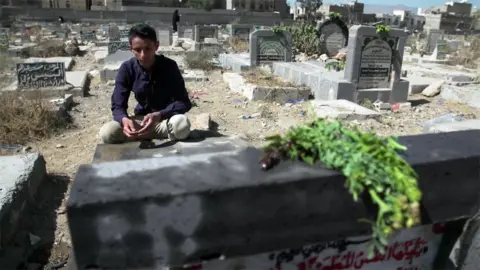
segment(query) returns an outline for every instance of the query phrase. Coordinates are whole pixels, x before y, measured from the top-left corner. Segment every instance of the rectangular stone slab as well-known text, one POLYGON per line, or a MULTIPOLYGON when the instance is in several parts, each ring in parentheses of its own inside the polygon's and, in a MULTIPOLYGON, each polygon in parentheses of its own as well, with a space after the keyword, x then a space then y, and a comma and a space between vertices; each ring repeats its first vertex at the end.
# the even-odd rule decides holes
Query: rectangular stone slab
MULTIPOLYGON (((264 172, 259 167, 260 150, 248 148, 244 150, 217 153, 100 163, 81 166, 76 175, 68 202, 68 216, 73 246, 78 267, 89 265, 114 269, 154 268, 160 265, 179 265, 226 256, 233 257, 302 246, 309 243, 329 241, 349 236, 369 234, 369 224, 358 223, 359 218, 373 216, 376 211, 360 202, 354 203, 344 184, 344 177, 337 172, 325 169, 319 165, 311 166, 298 162, 284 162, 270 171, 264 172)), ((410 148, 404 156, 419 174, 419 184, 423 192, 423 222, 428 224, 470 216, 477 211, 476 207, 480 188, 480 130, 400 137, 400 142, 410 148)))
POLYGON ((177 155, 188 155, 206 153, 213 153, 227 151, 231 151, 237 149, 248 147, 248 142, 238 138, 224 137, 209 137, 209 138, 179 142, 174 142, 166 140, 154 140, 150 143, 135 142, 120 144, 98 144, 94 154, 93 163, 109 161, 128 160, 132 159, 155 158, 177 155))

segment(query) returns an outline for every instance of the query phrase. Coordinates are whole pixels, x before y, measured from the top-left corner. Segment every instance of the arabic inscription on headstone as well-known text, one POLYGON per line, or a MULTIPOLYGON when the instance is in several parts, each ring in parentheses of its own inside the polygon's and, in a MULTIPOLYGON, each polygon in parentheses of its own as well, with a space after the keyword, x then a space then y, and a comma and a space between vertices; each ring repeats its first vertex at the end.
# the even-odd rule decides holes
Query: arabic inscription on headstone
POLYGON ((390 88, 390 76, 392 64, 392 47, 391 43, 395 44, 395 40, 393 39, 387 41, 385 40, 373 37, 365 37, 365 43, 362 49, 360 61, 360 67, 358 81, 358 89, 385 88, 390 88))
POLYGON ((339 25, 334 22, 329 23, 325 23, 322 28, 321 26, 320 33, 320 45, 323 51, 322 53, 326 53, 330 57, 336 56, 341 49, 345 46, 347 37, 344 34, 342 29, 339 25))
POLYGON ((17 70, 18 88, 32 88, 55 87, 62 86, 66 84, 65 70, 65 66, 63 62, 38 62, 34 63, 17 63, 17 70))
POLYGON ((112 54, 118 51, 130 51, 130 46, 128 41, 110 41, 107 46, 108 55, 112 54))
POLYGON ((287 61, 287 52, 288 48, 286 47, 287 41, 280 35, 276 35, 272 36, 262 36, 258 37, 257 44, 257 64, 263 64, 270 63, 276 61, 287 61))
POLYGON ((7 28, 0 28, 0 51, 2 51, 3 52, 8 50, 9 46, 9 32, 7 28))

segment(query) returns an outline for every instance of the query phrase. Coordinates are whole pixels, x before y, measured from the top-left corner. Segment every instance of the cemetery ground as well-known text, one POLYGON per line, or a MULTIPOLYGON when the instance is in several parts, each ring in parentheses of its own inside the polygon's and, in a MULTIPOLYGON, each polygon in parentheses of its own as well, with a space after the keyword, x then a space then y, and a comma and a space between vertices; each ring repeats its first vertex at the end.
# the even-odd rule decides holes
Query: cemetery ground
MULTIPOLYGON (((100 126, 111 119, 110 99, 113 88, 112 83, 101 83, 98 75, 91 79, 89 94, 87 97, 75 97, 73 107, 69 113, 72 120, 51 136, 29 142, 22 151, 41 153, 45 158, 50 179, 47 185, 47 194, 39 194, 47 197, 46 204, 39 207, 55 208, 56 222, 52 224, 50 220, 38 215, 33 223, 24 224, 25 231, 41 238, 55 229, 55 238, 51 255, 49 261, 53 263, 64 260, 68 256, 70 243, 65 210, 65 203, 69 192, 68 188, 79 165, 91 163, 95 147, 99 142, 98 133, 100 126), (55 194, 59 189, 60 193, 55 194)), ((194 106, 188 114, 194 127, 200 129, 213 129, 224 135, 236 136, 246 140, 255 146, 261 146, 266 136, 284 131, 289 127, 310 120, 313 114, 309 102, 299 101, 283 104, 258 101, 248 101, 242 96, 229 92, 227 85, 222 80, 221 70, 209 71, 209 81, 186 82, 194 106), (211 118, 211 123, 206 122, 211 118)), ((409 98, 412 107, 400 111, 387 113, 378 119, 357 120, 346 122, 350 125, 355 125, 365 130, 371 130, 380 135, 397 135, 420 134, 424 129, 418 124, 447 113, 461 114, 466 119, 480 117, 480 111, 462 104, 449 102, 439 97, 429 98, 419 95, 414 95, 409 98)), ((87 58, 76 58, 76 68, 95 70, 95 64, 87 58)), ((19 119, 18 125, 35 127, 23 117, 9 114, 11 118, 19 119)), ((131 96, 129 109, 134 107, 136 101, 131 96)), ((3 150, 3 154, 13 154, 9 151, 3 150)), ((39 121, 38 117, 29 121, 39 121)), ((47 124, 45 128, 55 127, 47 124)), ((40 210, 36 213, 45 213, 40 210)), ((1 104, 2 108, 7 104, 1 104)))

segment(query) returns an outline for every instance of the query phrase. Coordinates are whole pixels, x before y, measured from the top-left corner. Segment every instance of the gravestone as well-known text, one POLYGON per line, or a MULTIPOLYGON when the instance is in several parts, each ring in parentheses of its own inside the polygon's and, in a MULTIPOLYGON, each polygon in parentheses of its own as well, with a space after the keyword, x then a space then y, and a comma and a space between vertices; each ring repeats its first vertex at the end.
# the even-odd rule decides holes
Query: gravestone
POLYGON ((62 86, 66 84, 66 75, 65 64, 62 62, 38 62, 34 63, 17 63, 17 72, 18 88, 32 88, 55 87, 62 86))
POLYGON ((9 45, 9 29, 5 28, 0 28, 0 52, 3 52, 8 51, 9 45))
POLYGON ((129 35, 130 29, 126 28, 122 29, 119 30, 120 39, 128 39, 129 37, 129 35))
POLYGON ((390 76, 392 68, 392 61, 393 51, 396 47, 397 38, 389 38, 385 39, 371 36, 365 36, 360 38, 361 45, 360 66, 358 72, 358 85, 357 89, 386 88, 390 87, 390 76))
POLYGON ((428 31, 427 38, 427 53, 429 54, 433 53, 434 50, 436 46, 435 46, 438 40, 442 40, 444 35, 444 30, 429 29, 428 31))
POLYGON ((448 42, 445 40, 437 40, 435 48, 433 53, 436 60, 444 60, 446 59, 446 55, 448 51, 448 42))
POLYGON ((193 26, 185 25, 180 25, 182 26, 178 26, 178 38, 183 38, 192 39, 193 41, 194 37, 194 33, 195 29, 193 26))
POLYGON ((109 43, 108 41, 107 49, 108 55, 110 55, 118 51, 130 51, 130 46, 128 41, 110 41, 109 43))
POLYGON ((215 26, 209 26, 199 25, 195 25, 195 41, 198 42, 204 42, 205 38, 213 38, 218 39, 218 28, 215 26))
POLYGON ((327 20, 320 25, 318 31, 319 38, 320 54, 326 54, 330 57, 336 56, 340 50, 348 45, 348 28, 342 20, 336 18, 334 19, 327 20))
POLYGON ((171 46, 173 42, 173 30, 171 27, 165 26, 163 27, 159 27, 157 32, 158 34, 158 39, 160 46, 171 46))
POLYGON ((83 41, 96 41, 96 31, 94 30, 83 30, 81 31, 80 32, 80 39, 83 41))
POLYGON ((244 40, 249 40, 250 33, 254 31, 254 27, 252 25, 244 24, 233 24, 229 25, 229 35, 232 37, 238 38, 244 40))
POLYGON ((349 42, 348 46, 347 59, 345 66, 344 79, 350 83, 350 86, 343 84, 346 93, 351 98, 344 98, 356 102, 360 102, 365 99, 375 101, 379 100, 385 102, 395 103, 407 101, 409 82, 400 78, 403 59, 404 47, 408 33, 400 29, 392 29, 385 35, 378 34, 375 27, 355 25, 350 28, 349 42), (348 87, 353 87, 353 89, 348 90, 348 87))
POLYGON ((292 62, 292 47, 291 34, 287 31, 281 31, 275 32, 271 30, 256 30, 250 34, 249 50, 251 67, 266 64, 270 64, 277 61, 288 62, 292 62))
POLYGON ((117 41, 120 40, 120 29, 114 24, 110 24, 108 27, 108 36, 109 40, 113 41, 117 41))

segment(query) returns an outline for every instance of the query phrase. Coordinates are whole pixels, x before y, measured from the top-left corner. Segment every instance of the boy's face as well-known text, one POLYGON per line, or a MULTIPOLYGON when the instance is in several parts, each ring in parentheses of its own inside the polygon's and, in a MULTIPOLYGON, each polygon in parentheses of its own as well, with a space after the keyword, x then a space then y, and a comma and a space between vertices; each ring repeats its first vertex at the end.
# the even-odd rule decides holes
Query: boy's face
POLYGON ((147 69, 151 68, 154 62, 156 52, 159 46, 159 43, 148 39, 143 39, 139 37, 136 37, 132 39, 131 45, 131 49, 134 55, 140 63, 145 69, 147 69))

